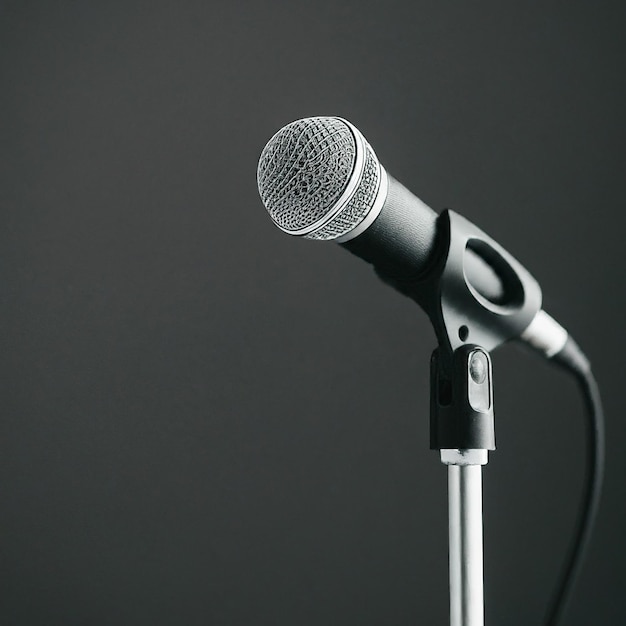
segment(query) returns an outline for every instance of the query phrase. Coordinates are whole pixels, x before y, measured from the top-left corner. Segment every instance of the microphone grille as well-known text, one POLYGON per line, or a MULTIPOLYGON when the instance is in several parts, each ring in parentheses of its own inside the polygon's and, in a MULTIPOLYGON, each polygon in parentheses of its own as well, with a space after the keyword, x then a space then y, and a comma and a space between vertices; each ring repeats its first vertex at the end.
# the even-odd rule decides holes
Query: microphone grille
POLYGON ((258 187, 262 201, 275 224, 287 233, 313 239, 337 239, 357 226, 372 207, 380 186, 381 168, 372 150, 357 129, 341 118, 333 117, 313 117, 295 121, 284 127, 273 136, 262 151, 257 171, 258 187))

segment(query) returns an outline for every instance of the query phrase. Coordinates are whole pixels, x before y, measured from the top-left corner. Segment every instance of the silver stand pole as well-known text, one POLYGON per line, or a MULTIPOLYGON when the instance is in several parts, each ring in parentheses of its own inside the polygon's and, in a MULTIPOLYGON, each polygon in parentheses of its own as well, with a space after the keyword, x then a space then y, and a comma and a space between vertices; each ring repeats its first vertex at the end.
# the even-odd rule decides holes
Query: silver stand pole
POLYGON ((448 466, 449 508, 449 569, 450 591, 450 626, 484 626, 483 559, 482 498, 482 466, 488 462, 488 450, 456 450, 442 449, 441 454, 441 461, 448 466))

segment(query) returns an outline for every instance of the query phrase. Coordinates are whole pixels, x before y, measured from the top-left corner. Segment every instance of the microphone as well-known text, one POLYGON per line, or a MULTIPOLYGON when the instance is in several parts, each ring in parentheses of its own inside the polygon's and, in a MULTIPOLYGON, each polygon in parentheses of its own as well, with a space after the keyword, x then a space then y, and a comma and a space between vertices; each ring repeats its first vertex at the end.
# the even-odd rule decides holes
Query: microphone
MULTIPOLYGON (((305 117, 281 128, 268 142, 261 153, 257 173, 258 188, 262 201, 275 225, 288 234, 315 240, 334 241, 352 253, 373 265, 379 277, 406 295, 410 295, 410 286, 427 274, 436 262, 440 252, 439 215, 386 172, 369 144, 357 128, 342 117, 305 117)), ((463 274, 469 288, 492 305, 503 306, 514 298, 516 285, 512 284, 510 272, 503 271, 468 245, 463 257, 463 274)), ((518 337, 550 359, 560 353, 568 341, 568 333, 541 308, 518 337)))
POLYGON ((294 121, 277 132, 264 147, 259 160, 257 175, 260 197, 276 227, 291 235, 335 242, 372 265, 380 278, 421 305, 432 320, 440 344, 431 361, 431 447, 446 452, 447 448, 493 450, 493 414, 491 401, 477 404, 476 385, 490 392, 490 368, 487 354, 481 348, 488 350, 515 336, 574 375, 583 393, 588 420, 588 462, 583 501, 570 551, 547 615, 547 626, 556 626, 566 606, 588 545, 599 502, 604 464, 604 418, 599 392, 587 358, 567 331, 541 308, 541 289, 529 273, 505 250, 474 225, 450 210, 438 215, 386 172, 362 134, 350 122, 338 117, 312 117, 294 121), (471 325, 470 345, 465 320, 471 325), (490 413, 492 422, 481 418, 490 413), (473 432, 465 446, 465 435, 473 432), (480 352, 480 364, 473 357, 480 352), (458 399, 469 401, 466 407, 458 399))

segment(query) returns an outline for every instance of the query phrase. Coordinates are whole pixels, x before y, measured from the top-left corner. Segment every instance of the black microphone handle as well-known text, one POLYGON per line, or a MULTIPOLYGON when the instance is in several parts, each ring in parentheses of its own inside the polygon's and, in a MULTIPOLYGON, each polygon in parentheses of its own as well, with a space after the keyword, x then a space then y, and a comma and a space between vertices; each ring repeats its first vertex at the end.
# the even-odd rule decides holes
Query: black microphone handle
MULTIPOLYGON (((365 231, 349 241, 340 244, 352 253, 373 265, 379 275, 402 281, 409 281, 417 278, 425 273, 431 265, 437 253, 437 214, 390 175, 388 175, 388 193, 380 213, 374 221, 365 231)), ((504 297, 504 288, 498 275, 493 268, 471 250, 467 250, 464 265, 467 279, 480 294, 492 302, 499 303, 504 297)))

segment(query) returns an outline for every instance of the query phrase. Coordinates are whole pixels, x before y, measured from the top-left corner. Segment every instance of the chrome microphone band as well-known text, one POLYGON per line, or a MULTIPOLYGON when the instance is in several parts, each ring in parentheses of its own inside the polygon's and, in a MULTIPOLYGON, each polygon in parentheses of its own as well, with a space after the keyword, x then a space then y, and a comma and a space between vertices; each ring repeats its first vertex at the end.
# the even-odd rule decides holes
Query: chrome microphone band
POLYGON ((383 166, 379 164, 379 182, 375 197, 375 200, 370 210, 359 224, 345 234, 335 239, 336 243, 344 243, 356 237, 361 234, 373 223, 380 213, 387 197, 388 185, 388 176, 386 171, 383 166))

